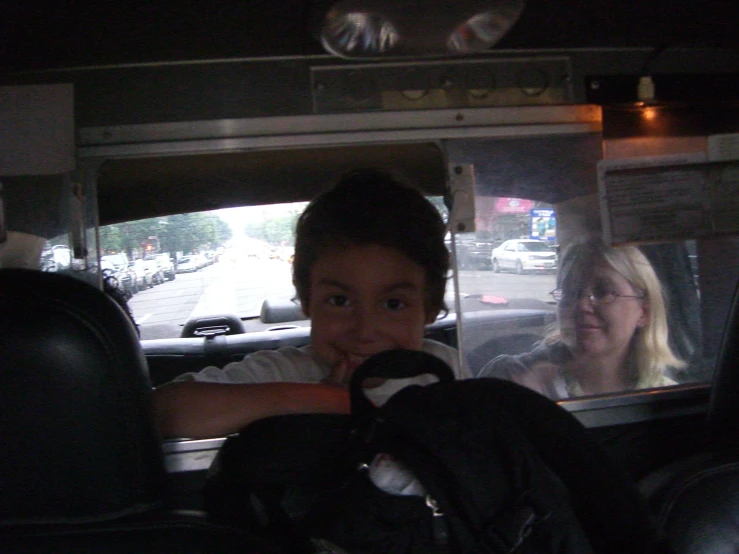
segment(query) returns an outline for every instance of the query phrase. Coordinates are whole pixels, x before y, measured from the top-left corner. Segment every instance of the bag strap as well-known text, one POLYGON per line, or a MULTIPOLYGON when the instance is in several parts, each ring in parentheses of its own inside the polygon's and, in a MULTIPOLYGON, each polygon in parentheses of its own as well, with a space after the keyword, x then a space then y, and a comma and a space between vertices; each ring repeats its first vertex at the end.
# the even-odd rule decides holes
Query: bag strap
POLYGON ((450 366, 434 355, 421 351, 403 350, 397 349, 383 352, 372 356, 366 360, 354 371, 350 383, 350 396, 352 413, 356 415, 365 415, 374 411, 375 406, 366 396, 362 385, 366 379, 373 378, 398 379, 411 378, 427 374, 435 375, 442 382, 451 382, 455 380, 455 375, 450 366))

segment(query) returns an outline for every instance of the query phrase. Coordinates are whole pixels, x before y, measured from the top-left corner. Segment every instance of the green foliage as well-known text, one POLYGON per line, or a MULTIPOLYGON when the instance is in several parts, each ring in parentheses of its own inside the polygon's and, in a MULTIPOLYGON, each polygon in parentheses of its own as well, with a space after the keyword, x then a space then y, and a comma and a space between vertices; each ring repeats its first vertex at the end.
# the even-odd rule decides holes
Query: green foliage
POLYGON ((100 244, 103 252, 111 251, 132 253, 141 249, 141 242, 150 237, 159 237, 161 251, 173 253, 179 251, 185 252, 214 249, 224 244, 233 235, 227 222, 211 212, 201 212, 153 218, 110 225, 100 228, 100 244))
POLYGON ((273 219, 266 222, 264 226, 265 239, 268 243, 276 245, 283 244, 294 245, 294 233, 295 225, 299 214, 291 214, 289 215, 273 219))
POLYGON ((275 246, 282 245, 293 245, 295 226, 301 211, 295 210, 287 214, 258 221, 251 221, 244 226, 244 231, 246 236, 263 241, 275 246))

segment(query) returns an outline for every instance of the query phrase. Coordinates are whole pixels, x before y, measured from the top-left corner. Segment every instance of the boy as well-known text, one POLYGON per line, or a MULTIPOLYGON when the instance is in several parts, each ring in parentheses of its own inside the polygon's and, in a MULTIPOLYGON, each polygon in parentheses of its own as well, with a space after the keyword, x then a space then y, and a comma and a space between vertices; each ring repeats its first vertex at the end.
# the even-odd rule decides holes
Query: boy
MULTIPOLYGON (((423 350, 441 358, 452 367, 458 379, 470 377, 466 369, 459 366, 456 350, 423 337, 425 325, 433 322, 442 309, 450 257, 444 243, 445 225, 436 208, 417 191, 376 170, 359 170, 346 175, 335 187, 312 200, 297 223, 293 281, 304 312, 311 320, 311 346, 300 348, 289 347, 254 353, 221 369, 210 367, 196 374, 187 374, 155 390, 155 410, 163 436, 201 438, 234 433, 256 419, 289 413, 348 413, 350 408, 347 387, 353 370, 371 355, 391 349, 423 350)), ((434 379, 425 375, 418 378, 373 383, 365 394, 378 405, 410 382, 426 384, 434 379)))

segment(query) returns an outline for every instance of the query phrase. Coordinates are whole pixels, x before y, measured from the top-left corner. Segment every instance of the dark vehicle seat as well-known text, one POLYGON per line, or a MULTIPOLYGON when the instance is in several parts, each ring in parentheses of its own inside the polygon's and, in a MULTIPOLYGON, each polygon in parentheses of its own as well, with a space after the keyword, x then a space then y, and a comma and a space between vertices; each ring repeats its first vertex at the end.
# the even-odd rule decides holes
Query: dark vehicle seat
POLYGON ((704 452, 679 460, 652 474, 640 483, 641 490, 646 496, 655 513, 661 532, 668 540, 673 552, 679 554, 733 553, 739 551, 739 448, 725 451, 704 452))
POLYGON ((243 532, 211 524, 203 514, 182 513, 166 508, 167 482, 160 440, 153 423, 152 394, 145 360, 132 322, 116 302, 96 288, 70 276, 19 269, 1 269, 0 280, 0 435, 3 439, 3 453, 0 460, 0 551, 9 552, 164 552, 275 551, 243 532))
POLYGON ((718 359, 707 419, 707 427, 710 433, 709 446, 705 450, 678 460, 644 478, 640 484, 642 490, 657 517, 657 521, 675 554, 694 554, 739 552, 739 288, 737 288, 718 359))

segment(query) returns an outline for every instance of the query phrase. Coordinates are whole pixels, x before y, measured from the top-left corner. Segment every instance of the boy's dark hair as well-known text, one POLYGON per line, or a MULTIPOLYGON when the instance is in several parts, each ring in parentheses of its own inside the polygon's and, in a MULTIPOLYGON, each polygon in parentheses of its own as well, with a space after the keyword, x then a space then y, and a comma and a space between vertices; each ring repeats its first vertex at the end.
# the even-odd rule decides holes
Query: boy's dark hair
POLYGON ((355 245, 378 245, 395 249, 422 267, 425 271, 426 295, 425 309, 428 314, 446 309, 444 299, 447 276, 450 264, 449 253, 444 241, 446 227, 438 210, 417 190, 400 182, 388 173, 375 169, 361 169, 345 174, 334 187, 315 198, 307 207, 299 218, 296 228, 295 255, 293 265, 293 280, 299 299, 305 306, 309 304, 311 271, 314 264, 327 250, 355 245))

